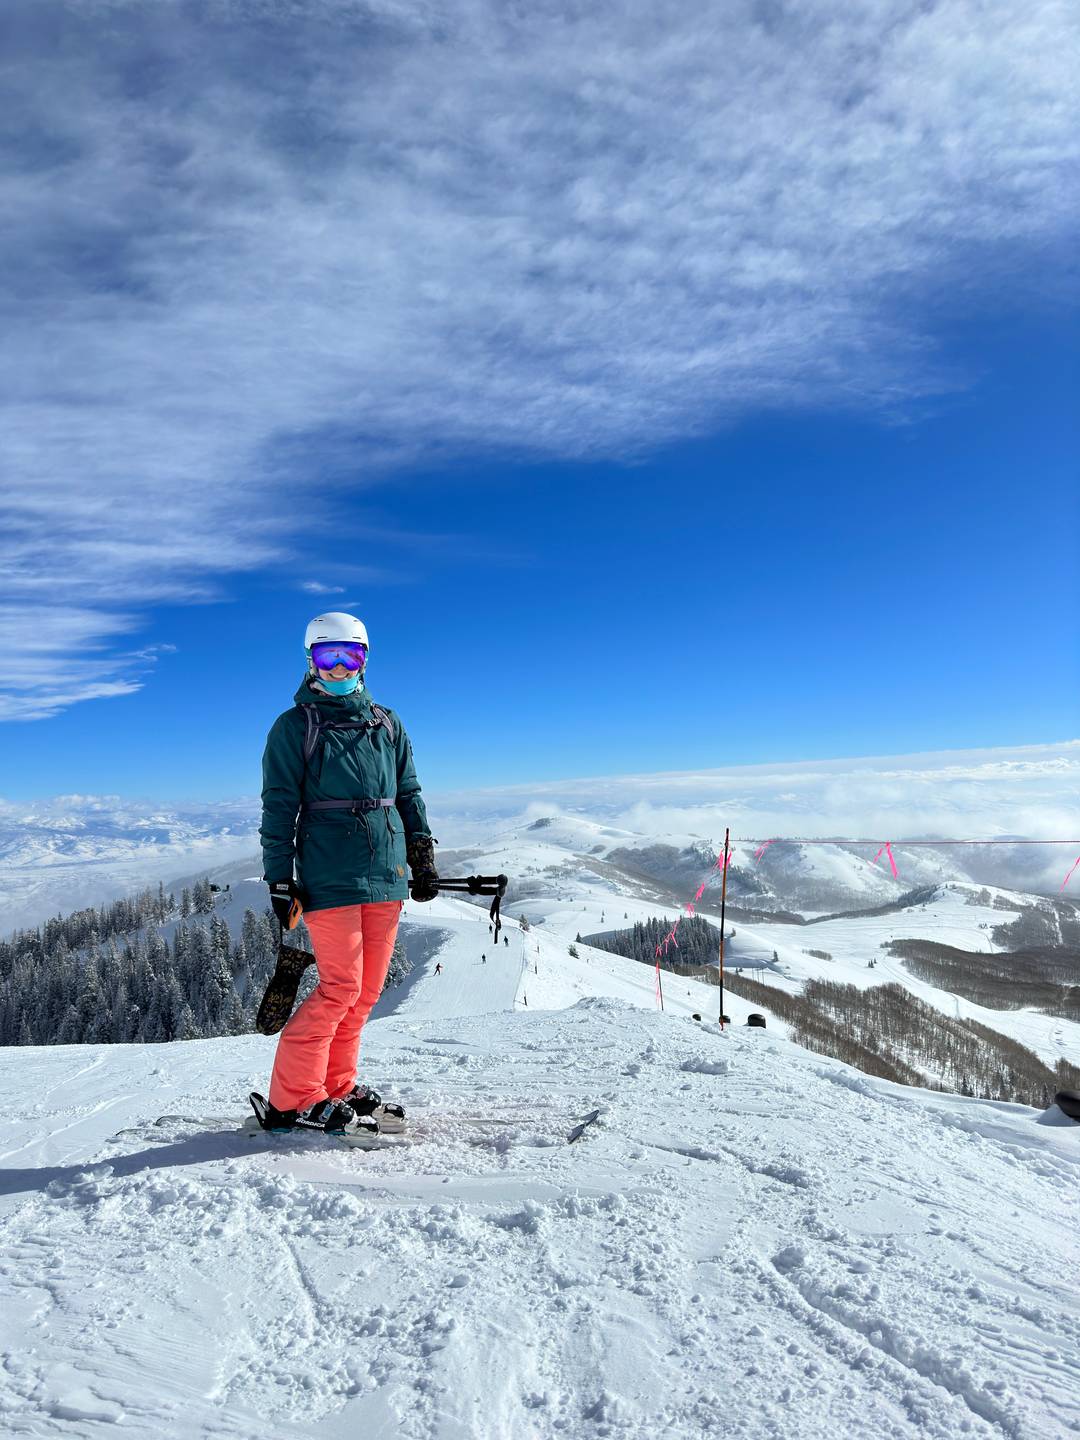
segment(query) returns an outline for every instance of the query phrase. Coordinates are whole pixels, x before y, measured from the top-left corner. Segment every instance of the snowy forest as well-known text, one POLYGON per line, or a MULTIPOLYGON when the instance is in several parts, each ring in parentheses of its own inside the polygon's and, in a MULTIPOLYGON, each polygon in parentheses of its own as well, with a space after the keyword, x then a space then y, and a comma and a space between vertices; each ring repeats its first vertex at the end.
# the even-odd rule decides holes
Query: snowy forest
MULTIPOLYGON (((254 1029, 254 1016, 275 961, 280 931, 269 907, 261 914, 246 908, 238 935, 234 938, 226 921, 215 911, 215 887, 205 877, 176 897, 160 886, 106 905, 54 918, 34 930, 17 931, 9 941, 0 941, 0 1045, 161 1042, 248 1033, 254 1029)), ((399 934, 386 984, 398 984, 410 967, 399 934)), ((311 950, 310 938, 302 923, 289 937, 289 943, 311 950)), ((316 981, 311 968, 299 993, 303 997, 316 981)))
MULTIPOLYGON (((663 945, 675 922, 665 919, 651 919, 643 923, 639 922, 628 929, 576 937, 592 947, 654 964, 657 944, 663 945)), ((693 916, 680 919, 676 943, 667 951, 667 958, 688 965, 704 966, 717 962, 720 935, 718 929, 700 917, 693 916)), ((736 932, 727 929, 728 939, 736 932)))

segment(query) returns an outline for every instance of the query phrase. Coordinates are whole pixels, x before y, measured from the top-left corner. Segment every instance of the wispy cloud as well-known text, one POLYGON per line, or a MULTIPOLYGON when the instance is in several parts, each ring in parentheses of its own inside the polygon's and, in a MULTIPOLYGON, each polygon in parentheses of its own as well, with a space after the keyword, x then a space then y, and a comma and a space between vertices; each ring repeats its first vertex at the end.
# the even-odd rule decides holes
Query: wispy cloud
MULTIPOLYGON (((828 0, 743 0, 727 7, 465 3, 453 8, 418 0, 232 6, 16 0, 8 9, 2 212, 17 219, 0 240, 2 547, 0 633, 11 636, 27 603, 56 622, 61 593, 104 654, 150 602, 195 603, 220 596, 222 576, 287 559, 302 536, 295 507, 277 501, 305 483, 304 519, 314 532, 335 497, 419 456, 480 446, 565 456, 626 455, 758 408, 826 404, 900 412, 914 398, 964 381, 936 369, 919 316, 943 291, 1016 283, 1025 256, 1039 255, 1039 284, 1052 286, 1080 207, 1080 189, 1065 176, 1077 159, 1079 10, 1058 0, 988 10, 977 0, 878 0, 839 8, 828 0)), ((0 643, 5 716, 26 718, 15 652, 0 643)), ((49 713, 115 682, 94 666, 36 713, 49 713)))
POLYGON ((339 586, 328 585, 315 581, 305 581, 300 584, 299 588, 304 592, 316 595, 343 594, 345 587, 339 586))
POLYGON ((88 607, 38 605, 0 608, 0 652, 7 660, 4 684, 0 691, 0 721, 30 721, 50 718, 77 701, 120 697, 139 690, 161 656, 176 652, 174 644, 162 643, 126 650, 118 645, 120 637, 139 627, 135 616, 114 612, 106 614, 88 607))

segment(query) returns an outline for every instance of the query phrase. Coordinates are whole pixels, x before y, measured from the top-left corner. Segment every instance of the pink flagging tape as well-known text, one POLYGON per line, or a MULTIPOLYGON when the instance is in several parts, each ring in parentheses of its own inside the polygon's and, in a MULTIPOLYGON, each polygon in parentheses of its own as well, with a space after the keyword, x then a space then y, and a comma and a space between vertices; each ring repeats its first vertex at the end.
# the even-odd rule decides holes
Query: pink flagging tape
MULTIPOLYGON (((1080 845, 1080 839, 1021 839, 1000 837, 987 839, 950 838, 933 840, 921 839, 905 839, 889 843, 905 847, 980 845, 1080 845)), ((777 843, 801 845, 841 845, 854 848, 878 842, 864 838, 852 838, 776 837, 767 844, 777 843)), ((757 843, 754 841, 735 837, 735 843, 757 843)))
POLYGON ((1071 877, 1080 865, 1080 857, 1079 855, 1066 876, 1064 881, 1059 889, 1059 893, 1065 889, 1068 884, 1071 877))
POLYGON ((702 882, 695 893, 694 898, 695 903, 700 900, 706 888, 706 882, 702 882))
POLYGON ((871 863, 877 863, 883 853, 887 854, 891 867, 893 878, 898 879, 898 871, 892 851, 891 842, 885 842, 878 851, 871 863))
POLYGON ((759 846, 755 853, 754 857, 755 861, 759 860, 767 848, 774 843, 774 839, 769 839, 759 846))
POLYGON ((695 907, 693 902, 686 902, 685 908, 689 915, 693 916, 695 912, 695 907))

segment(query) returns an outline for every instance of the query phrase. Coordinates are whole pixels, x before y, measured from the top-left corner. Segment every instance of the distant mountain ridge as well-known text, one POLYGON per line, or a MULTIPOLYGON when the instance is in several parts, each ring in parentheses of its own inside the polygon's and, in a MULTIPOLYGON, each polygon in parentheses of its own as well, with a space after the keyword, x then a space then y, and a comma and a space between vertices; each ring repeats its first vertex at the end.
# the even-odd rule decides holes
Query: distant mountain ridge
MULTIPOLYGON (((258 842, 259 806, 254 800, 172 806, 108 797, 67 796, 36 806, 0 805, 0 935, 38 924, 57 913, 108 902, 161 880, 170 885, 234 862, 244 862, 250 874, 261 873, 258 842)), ((734 910, 805 920, 895 903, 912 892, 948 882, 997 886, 1032 895, 1049 893, 1039 885, 1046 866, 1030 846, 892 848, 900 875, 895 879, 884 859, 874 865, 871 844, 818 846, 808 842, 773 843, 755 860, 754 842, 740 841, 734 846, 727 898, 734 910)), ((683 906, 705 877, 714 885, 719 877, 714 865, 723 838, 684 833, 661 839, 583 815, 562 813, 510 821, 494 818, 480 840, 464 848, 441 847, 439 855, 444 871, 467 868, 501 871, 512 876, 509 900, 558 894, 560 878, 590 872, 598 884, 623 886, 666 905, 683 906)))
POLYGON ((165 809, 159 804, 108 797, 57 797, 44 805, 0 806, 0 935, 39 924, 54 915, 109 902, 162 880, 168 883, 182 873, 202 872, 257 850, 258 808, 249 801, 183 805, 165 809))

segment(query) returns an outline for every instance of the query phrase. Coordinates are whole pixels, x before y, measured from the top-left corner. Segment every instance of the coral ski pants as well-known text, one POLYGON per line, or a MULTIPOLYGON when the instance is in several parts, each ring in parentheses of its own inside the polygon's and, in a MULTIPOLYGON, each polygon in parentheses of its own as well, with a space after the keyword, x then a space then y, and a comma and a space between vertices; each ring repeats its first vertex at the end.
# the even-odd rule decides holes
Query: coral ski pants
POLYGON ((398 900, 328 908, 306 913, 304 918, 312 939, 318 974, 318 985, 287 1022, 279 1037, 268 1099, 277 1110, 303 1109, 325 1098, 338 1099, 348 1093, 354 1083, 361 1031, 381 992, 394 945, 403 902, 398 900))

